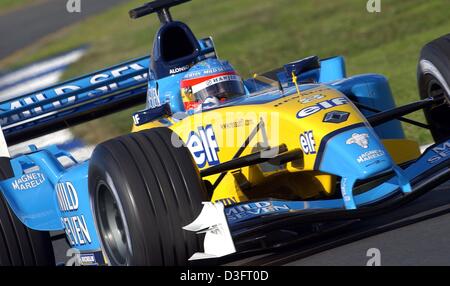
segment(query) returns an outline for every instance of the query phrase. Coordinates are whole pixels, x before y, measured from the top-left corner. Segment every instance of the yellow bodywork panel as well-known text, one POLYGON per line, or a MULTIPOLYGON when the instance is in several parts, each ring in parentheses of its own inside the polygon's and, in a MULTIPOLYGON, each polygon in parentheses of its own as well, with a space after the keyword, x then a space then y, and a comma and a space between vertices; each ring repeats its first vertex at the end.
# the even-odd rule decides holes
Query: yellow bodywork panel
MULTIPOLYGON (((367 124, 364 117, 345 95, 324 85, 298 93, 294 93, 269 102, 247 105, 231 105, 194 114, 178 121, 172 118, 165 118, 173 124, 168 127, 181 137, 182 142, 172 142, 172 144, 187 144, 200 170, 221 163, 250 154, 268 147, 274 148, 284 143, 288 150, 300 150, 300 135, 314 131, 314 147, 319 148, 322 139, 330 133, 355 124, 367 124), (350 113, 346 121, 336 124, 323 122, 324 114, 334 110, 350 113)), ((217 174, 205 177, 214 187, 212 201, 218 200, 240 202, 260 197, 304 199, 330 195, 334 193, 336 182, 335 176, 319 172, 314 169, 317 153, 309 152, 300 159, 281 166, 275 166, 265 163, 227 172, 223 175, 217 174)), ((418 153, 410 140, 386 140, 386 146, 396 162, 403 162, 417 157, 418 153)), ((134 131, 161 126, 162 124, 156 121, 133 128, 134 131)))

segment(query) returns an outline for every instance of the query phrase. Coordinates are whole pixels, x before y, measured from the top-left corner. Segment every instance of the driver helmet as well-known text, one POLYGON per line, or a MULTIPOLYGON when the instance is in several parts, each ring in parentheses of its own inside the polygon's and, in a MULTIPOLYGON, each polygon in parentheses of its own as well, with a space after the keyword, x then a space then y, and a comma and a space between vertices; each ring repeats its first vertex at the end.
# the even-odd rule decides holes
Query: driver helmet
POLYGON ((241 78, 227 61, 222 61, 215 59, 207 59, 192 66, 180 82, 181 91, 184 107, 186 111, 195 110, 195 111, 216 106, 223 102, 240 97, 245 96, 245 90, 243 82, 241 78))

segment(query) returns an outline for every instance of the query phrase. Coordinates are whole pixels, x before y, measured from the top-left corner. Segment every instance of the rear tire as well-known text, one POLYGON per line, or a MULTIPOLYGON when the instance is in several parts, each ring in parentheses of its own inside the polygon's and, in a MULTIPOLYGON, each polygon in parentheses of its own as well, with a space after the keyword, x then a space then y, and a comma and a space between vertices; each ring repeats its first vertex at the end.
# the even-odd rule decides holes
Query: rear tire
POLYGON ((100 144, 94 149, 89 168, 89 191, 97 229, 110 264, 115 265, 150 265, 155 266, 186 265, 190 256, 201 248, 200 238, 194 233, 185 231, 181 228, 193 221, 201 211, 202 206, 201 202, 207 199, 205 188, 200 178, 198 170, 188 149, 183 146, 179 148, 174 147, 171 142, 172 131, 167 128, 156 128, 119 137, 100 144))
POLYGON ((432 41, 423 47, 420 56, 417 75, 420 95, 421 98, 434 97, 444 95, 446 99, 445 103, 424 109, 425 116, 428 123, 431 127, 431 134, 436 142, 444 139, 450 136, 450 50, 450 34, 432 41))
POLYGON ((2 194, 0 192, 0 266, 55 266, 55 261, 52 244, 49 233, 32 230, 23 225, 8 206, 8 204, 2 194))

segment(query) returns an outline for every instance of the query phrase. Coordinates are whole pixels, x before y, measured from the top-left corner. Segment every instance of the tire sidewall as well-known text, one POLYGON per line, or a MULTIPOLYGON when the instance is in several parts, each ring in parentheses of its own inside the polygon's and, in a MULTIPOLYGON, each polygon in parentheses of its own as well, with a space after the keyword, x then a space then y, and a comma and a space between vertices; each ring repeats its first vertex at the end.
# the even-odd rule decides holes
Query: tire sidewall
POLYGON ((435 106, 424 109, 425 117, 431 128, 430 130, 435 141, 439 141, 448 136, 448 128, 446 126, 450 120, 450 43, 450 34, 433 41, 424 46, 421 52, 419 61, 417 74, 419 91, 421 99, 428 98, 433 84, 437 84, 444 90, 446 97, 447 105, 435 106))

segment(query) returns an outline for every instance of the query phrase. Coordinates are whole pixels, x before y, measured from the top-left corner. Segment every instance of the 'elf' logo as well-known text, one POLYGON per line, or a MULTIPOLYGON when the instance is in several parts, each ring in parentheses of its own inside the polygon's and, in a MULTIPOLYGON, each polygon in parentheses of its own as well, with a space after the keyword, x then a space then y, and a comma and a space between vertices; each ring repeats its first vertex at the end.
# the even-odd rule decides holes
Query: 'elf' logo
POLYGON ((305 154, 314 154, 316 153, 316 149, 315 146, 316 146, 314 138, 313 133, 312 131, 309 131, 305 132, 300 135, 300 141, 302 149, 305 154))
POLYGON ((210 166, 215 165, 220 163, 218 156, 219 147, 212 127, 210 124, 205 127, 199 127, 198 132, 192 131, 189 136, 189 138, 186 145, 192 154, 196 163, 199 168, 203 168, 207 162, 210 166))

